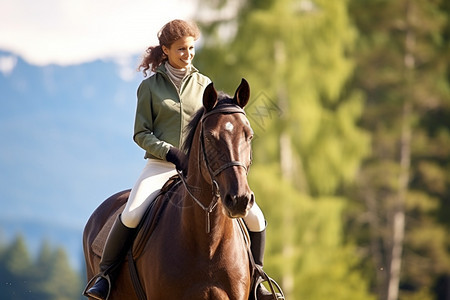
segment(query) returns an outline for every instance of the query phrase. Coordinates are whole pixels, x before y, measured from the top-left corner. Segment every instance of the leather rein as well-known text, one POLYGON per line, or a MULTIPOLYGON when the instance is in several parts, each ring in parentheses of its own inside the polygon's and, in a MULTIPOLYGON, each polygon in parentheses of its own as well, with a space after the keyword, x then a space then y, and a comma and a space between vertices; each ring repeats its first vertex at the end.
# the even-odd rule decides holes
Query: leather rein
MULTIPOLYGON (((186 190, 195 203, 201 207, 205 211, 206 223, 206 233, 210 233, 210 214, 215 208, 217 206, 218 200, 220 197, 220 189, 218 184, 215 178, 223 171, 228 168, 236 166, 244 168, 244 169, 248 175, 248 167, 240 161, 230 161, 224 164, 215 170, 212 170, 210 166, 206 151, 204 135, 204 123, 205 119, 215 114, 233 114, 240 113, 246 115, 244 110, 240 107, 236 105, 232 104, 226 104, 222 106, 219 106, 203 115, 200 121, 201 124, 200 141, 201 152, 207 168, 212 184, 212 189, 213 199, 207 207, 200 202, 193 194, 190 190, 182 171, 177 170, 177 171, 186 190)), ((200 158, 199 161, 199 170, 201 170, 200 163, 200 158)))

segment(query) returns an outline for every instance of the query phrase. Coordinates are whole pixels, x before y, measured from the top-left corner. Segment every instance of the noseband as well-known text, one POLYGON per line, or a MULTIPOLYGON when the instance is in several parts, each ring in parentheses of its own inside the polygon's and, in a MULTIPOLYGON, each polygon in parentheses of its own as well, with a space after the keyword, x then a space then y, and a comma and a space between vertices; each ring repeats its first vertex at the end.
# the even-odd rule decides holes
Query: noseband
MULTIPOLYGON (((212 170, 210 166, 206 151, 204 135, 204 121, 212 115, 217 114, 234 114, 238 113, 246 115, 244 110, 240 107, 236 105, 232 104, 225 104, 214 109, 208 112, 203 115, 200 121, 201 125, 200 132, 200 138, 201 152, 211 179, 212 186, 213 192, 213 199, 208 207, 204 206, 192 193, 189 188, 181 171, 176 170, 179 174, 182 182, 191 198, 205 211, 206 217, 206 233, 210 233, 210 213, 213 211, 217 204, 218 199, 220 196, 220 191, 219 186, 215 178, 220 173, 228 168, 235 166, 242 167, 248 174, 248 167, 243 163, 239 161, 230 161, 224 164, 215 170, 212 170)), ((200 163, 199 159, 199 170, 201 170, 200 163)))

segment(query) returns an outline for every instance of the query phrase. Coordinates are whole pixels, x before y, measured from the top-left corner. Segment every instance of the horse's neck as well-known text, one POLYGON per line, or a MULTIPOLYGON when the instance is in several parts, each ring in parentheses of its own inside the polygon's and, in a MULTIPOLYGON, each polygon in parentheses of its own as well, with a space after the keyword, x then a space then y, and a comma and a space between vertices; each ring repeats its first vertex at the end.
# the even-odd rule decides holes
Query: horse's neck
MULTIPOLYGON (((209 255, 213 255, 220 247, 224 245, 223 241, 229 239, 233 233, 234 229, 233 220, 223 215, 220 199, 215 199, 219 202, 209 214, 199 205, 192 198, 190 194, 185 192, 184 207, 190 207, 190 209, 185 209, 183 215, 184 235, 198 247, 202 248, 202 252, 209 253, 209 255)), ((188 184, 192 187, 195 187, 193 194, 206 208, 214 201, 213 197, 211 185, 205 182, 198 182, 188 184)))

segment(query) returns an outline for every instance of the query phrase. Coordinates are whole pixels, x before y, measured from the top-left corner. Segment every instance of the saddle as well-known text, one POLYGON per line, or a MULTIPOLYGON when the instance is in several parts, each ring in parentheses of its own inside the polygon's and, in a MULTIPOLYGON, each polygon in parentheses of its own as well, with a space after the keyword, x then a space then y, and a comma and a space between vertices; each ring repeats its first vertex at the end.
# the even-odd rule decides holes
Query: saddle
MULTIPOLYGON (((179 175, 174 175, 164 184, 154 201, 150 204, 141 220, 141 221, 137 228, 138 233, 136 237, 132 248, 133 252, 133 256, 135 259, 140 255, 143 250, 144 243, 151 234, 158 223, 159 219, 167 204, 167 201, 163 201, 166 194, 168 192, 175 186, 180 183, 179 175)), ((93 253, 100 257, 102 256, 105 243, 112 226, 117 217, 125 208, 126 202, 121 205, 117 209, 113 214, 111 214, 106 222, 95 238, 91 246, 93 253)))

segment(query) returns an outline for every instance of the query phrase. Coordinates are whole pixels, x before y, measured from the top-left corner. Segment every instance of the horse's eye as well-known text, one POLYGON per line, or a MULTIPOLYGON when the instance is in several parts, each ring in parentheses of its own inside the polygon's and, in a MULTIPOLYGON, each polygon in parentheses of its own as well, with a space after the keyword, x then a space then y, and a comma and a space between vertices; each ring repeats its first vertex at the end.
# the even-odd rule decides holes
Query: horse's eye
POLYGON ((214 143, 217 138, 216 137, 214 133, 213 132, 209 132, 205 134, 205 139, 207 143, 214 143))
POLYGON ((252 131, 248 132, 248 131, 244 133, 245 139, 250 142, 252 141, 253 137, 254 136, 252 131))
POLYGON ((246 131, 245 129, 245 136, 248 141, 251 142, 254 136, 254 133, 251 127, 249 125, 246 131))

